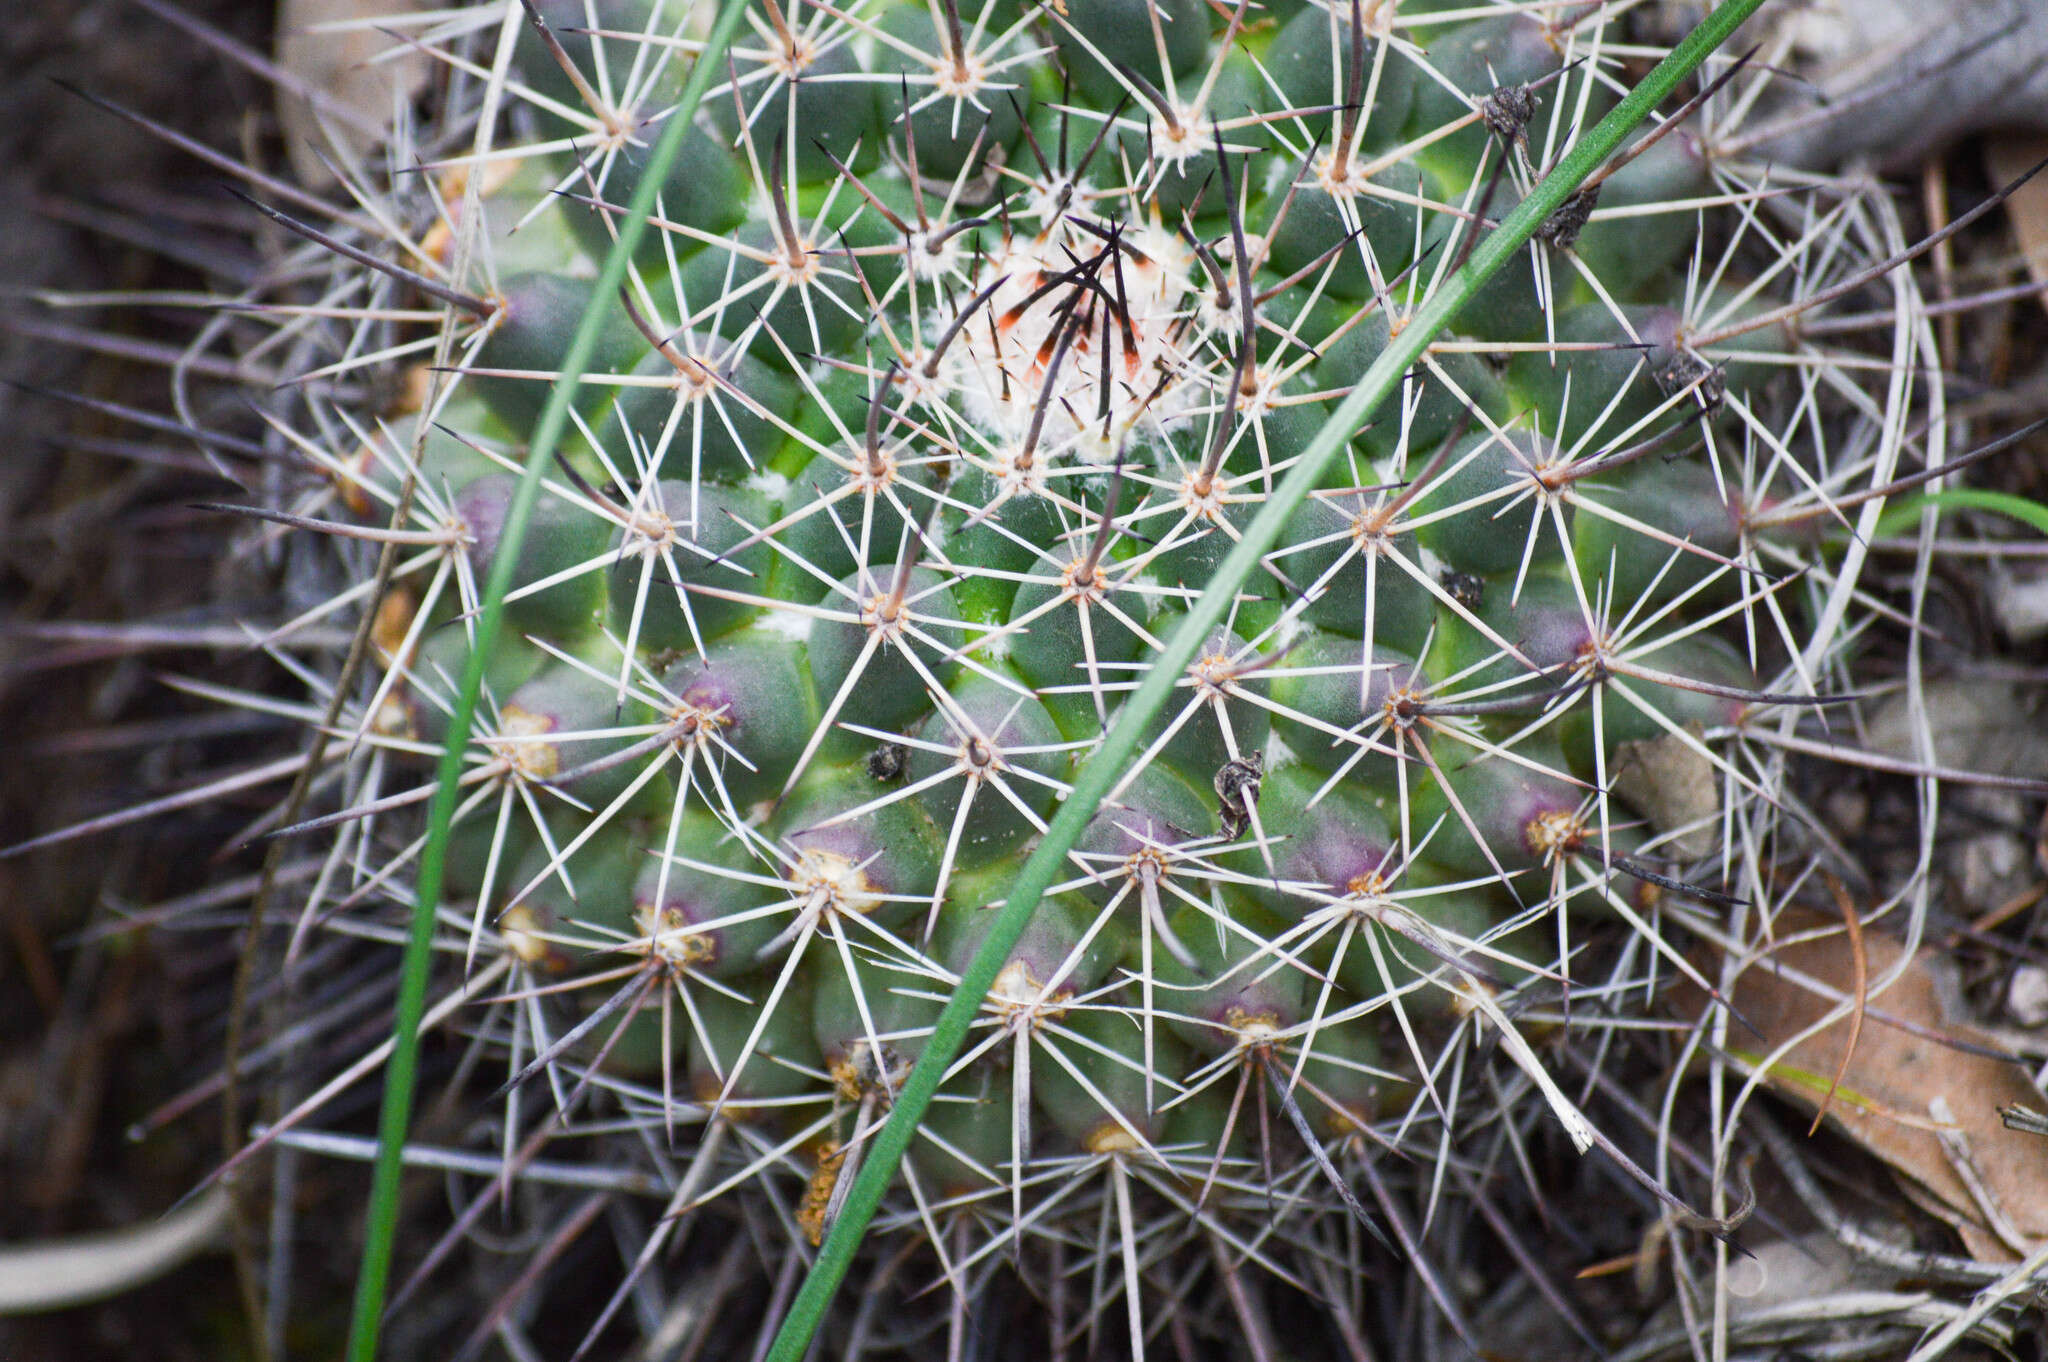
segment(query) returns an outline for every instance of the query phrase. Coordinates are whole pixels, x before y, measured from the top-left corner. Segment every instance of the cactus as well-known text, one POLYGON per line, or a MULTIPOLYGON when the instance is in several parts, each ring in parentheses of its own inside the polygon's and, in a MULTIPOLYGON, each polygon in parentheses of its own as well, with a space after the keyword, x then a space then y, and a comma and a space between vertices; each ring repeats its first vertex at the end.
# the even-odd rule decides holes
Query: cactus
MULTIPOLYGON (((554 1119, 624 1122, 662 1140, 680 1211, 754 1195, 793 1240, 817 1242, 1024 857, 1221 558, 1335 406, 1485 232, 1614 100, 1635 53, 1625 21, 1578 7, 1163 0, 759 2, 689 129, 596 347, 519 551, 448 850, 447 977, 505 979, 515 1077, 552 1073, 554 1119)), ((1466 1327, 1402 1188, 1374 1165, 1385 1147, 1451 1156, 1486 1121, 1450 1074, 1495 1052, 1493 1083, 1547 1107, 1578 1148, 1605 1137, 1548 1073, 1527 1006, 1604 1006, 1630 972, 1701 978, 1672 932, 1757 886, 1744 846, 1772 838, 1786 791, 1770 733, 1852 688, 1861 557, 1829 547, 1827 523, 1892 488, 1899 450, 1878 438, 1904 397, 1800 335, 1797 301, 1888 264, 1881 197, 1819 179, 1775 198, 1715 138, 1722 101, 1668 109, 1487 286, 1289 520, 1092 820, 983 1006, 881 1213, 878 1254, 914 1239, 957 1300, 985 1289, 995 1264, 1138 1354, 1195 1272, 1268 1272, 1350 1315, 1329 1266, 1361 1219, 1415 1262, 1454 1328, 1466 1327), (1676 824, 1615 795, 1616 763, 1651 741, 1711 772, 1716 808, 1676 824), (1583 951, 1618 939, 1624 964, 1603 981, 1583 951)), ((308 472, 260 513, 333 539, 344 586, 276 636, 382 598, 370 662, 337 693, 343 792, 291 836, 338 835, 307 918, 403 899, 418 859, 422 803, 529 439, 619 221, 710 21, 702 0, 540 0, 439 16, 417 36, 453 72, 448 124, 421 130, 428 172, 389 189, 388 241, 298 223, 345 321, 327 377, 415 366, 414 399, 376 409, 312 385, 287 445, 308 472)))

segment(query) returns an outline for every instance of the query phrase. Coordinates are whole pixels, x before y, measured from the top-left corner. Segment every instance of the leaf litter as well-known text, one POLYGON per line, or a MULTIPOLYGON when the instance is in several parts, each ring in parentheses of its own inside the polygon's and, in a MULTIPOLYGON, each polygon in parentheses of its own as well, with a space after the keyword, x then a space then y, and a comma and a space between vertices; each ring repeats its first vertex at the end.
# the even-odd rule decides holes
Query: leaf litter
MULTIPOLYGON (((2021 1059, 1965 1014, 1952 960, 1936 947, 1912 950, 1886 930, 1864 926, 1853 932, 1836 918, 1798 908, 1778 915, 1767 939, 1734 961, 1731 997, 1764 1039, 1744 1035, 1728 1047, 1729 1057, 1771 1091, 1843 1133, 1893 1170, 1913 1203, 1953 1227, 1972 1258, 1991 1262, 2013 1262, 2048 1238, 2048 1178, 2044 1178, 2044 1151, 2035 1137, 2002 1121, 2002 1109, 2040 1107, 2044 1100, 2021 1059)), ((1688 983, 1673 989, 1674 1006, 1688 1018, 1704 1015, 1704 995, 1688 983)))

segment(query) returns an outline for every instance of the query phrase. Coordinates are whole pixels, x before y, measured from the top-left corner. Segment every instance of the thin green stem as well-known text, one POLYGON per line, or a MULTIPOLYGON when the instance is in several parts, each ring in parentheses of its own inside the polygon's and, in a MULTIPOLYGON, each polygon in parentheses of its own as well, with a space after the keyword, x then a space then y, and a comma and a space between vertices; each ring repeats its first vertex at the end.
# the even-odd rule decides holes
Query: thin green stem
POLYGON ((1997 513, 2026 524, 2042 535, 2048 536, 2048 505, 2012 494, 1983 489, 1959 488, 1917 496, 1886 510, 1876 524, 1875 537, 1884 537, 1895 534, 1918 519, 1924 510, 1975 509, 1997 513))
POLYGON ((613 306, 649 214, 707 87, 716 73, 750 0, 722 0, 719 15, 633 194, 535 432, 520 483, 506 517, 477 620, 475 643, 466 664, 438 769, 438 784, 429 814, 428 837, 420 862, 411 928, 406 947, 379 1123, 378 1148, 347 1351, 348 1362, 372 1362, 376 1355, 393 1250, 405 1143, 417 1077, 418 1033, 424 1009, 435 917, 443 889, 446 852, 465 754, 483 678, 499 632, 504 602, 541 480, 566 427, 571 402, 595 347, 606 309, 613 306))
POLYGON ((1243 532, 1078 777, 936 1023, 934 1033, 897 1098, 776 1337, 767 1362, 801 1362, 928 1107, 989 990, 1086 825, 1141 744, 1144 733, 1211 630, 1222 619, 1240 588, 1348 438, 1399 385, 1433 339, 1644 118, 1765 2, 1761 0, 1730 0, 1712 12, 1598 124, 1581 138, 1558 166, 1415 314, 1317 433, 1293 469, 1243 532))

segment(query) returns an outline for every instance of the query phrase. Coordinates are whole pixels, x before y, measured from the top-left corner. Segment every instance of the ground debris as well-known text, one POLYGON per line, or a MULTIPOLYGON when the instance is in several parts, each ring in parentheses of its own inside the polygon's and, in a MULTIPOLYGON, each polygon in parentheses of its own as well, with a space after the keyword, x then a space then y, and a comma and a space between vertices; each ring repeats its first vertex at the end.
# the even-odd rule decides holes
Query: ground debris
MULTIPOLYGON (((1903 943, 1881 930, 1861 932, 1869 988, 1863 1024, 1845 1064, 1842 1052, 1855 1006, 1855 949, 1840 919, 1799 910, 1782 914, 1728 986, 1735 1008, 1763 1037, 1731 1029, 1728 1052, 1748 1071, 1767 1063, 1764 1086, 1809 1112, 1824 1109, 1829 1122, 1895 1170, 1913 1201, 1954 1227, 1971 1255, 1985 1261, 2011 1261, 2048 1236, 2048 1181, 2042 1178, 2041 1148, 2032 1138, 2001 1123, 2000 1108, 2043 1104, 2022 1063, 2005 1057, 1994 1039, 1963 1017, 1946 958, 1925 948, 1908 958, 1903 943), (1831 1075, 1841 1074, 1830 1101, 1831 1075)), ((1689 985, 1674 991, 1674 1003, 1688 1016, 1702 1015, 1705 998, 1689 985)), ((1712 960, 1704 970, 1711 978, 1723 962, 1712 960)))

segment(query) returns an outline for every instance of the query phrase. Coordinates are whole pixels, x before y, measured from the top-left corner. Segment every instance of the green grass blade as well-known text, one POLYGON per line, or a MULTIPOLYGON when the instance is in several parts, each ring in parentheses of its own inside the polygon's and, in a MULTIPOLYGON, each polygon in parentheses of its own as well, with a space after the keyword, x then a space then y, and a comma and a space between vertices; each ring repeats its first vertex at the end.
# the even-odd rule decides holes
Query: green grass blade
POLYGON ((1319 431, 1290 473, 1245 530, 1124 708, 1098 751, 1085 765, 936 1023, 934 1034, 896 1097, 890 1117, 871 1145, 845 1201, 774 1341, 767 1362, 801 1361, 913 1136, 983 1001, 1047 888, 1060 876, 1069 851, 1141 743, 1143 732, 1257 563, 1348 438, 1396 388, 1430 343, 1490 277, 1621 143, 1634 128, 1765 2, 1761 0, 1731 0, 1713 11, 1597 125, 1582 136, 1566 156, 1391 342, 1319 431))
POLYGON ((504 602, 541 480, 566 427, 570 404, 595 346, 605 309, 612 307, 660 187, 747 7, 748 0, 722 0, 718 18, 654 149, 603 264, 594 292, 566 353, 562 370, 535 430, 520 485, 509 510, 488 579, 476 628, 476 642, 465 668, 440 761, 397 1000, 392 1047, 380 1111, 378 1145, 347 1351, 348 1362, 374 1362, 391 1264, 406 1135, 417 1076, 418 1032, 424 1005, 435 915, 442 892, 446 850, 465 752, 484 673, 499 632, 504 602))
POLYGON ((1894 535, 1916 522, 1925 509, 1977 509, 1997 513, 2026 524, 2044 536, 2048 536, 2048 505, 2012 494, 1982 489, 1962 488, 1918 495, 1887 509, 1877 522, 1875 528, 1876 538, 1894 535))

